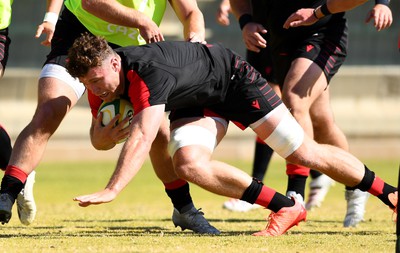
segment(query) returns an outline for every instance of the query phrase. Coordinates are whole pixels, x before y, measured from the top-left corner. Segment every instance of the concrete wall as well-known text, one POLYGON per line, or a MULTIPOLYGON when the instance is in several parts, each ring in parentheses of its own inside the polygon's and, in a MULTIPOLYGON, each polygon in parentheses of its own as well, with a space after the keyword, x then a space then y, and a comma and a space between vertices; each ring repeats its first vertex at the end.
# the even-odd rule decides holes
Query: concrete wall
MULTIPOLYGON (((366 157, 372 156, 387 157, 400 157, 400 69, 396 66, 388 66, 384 67, 343 67, 331 83, 331 104, 338 124, 349 139, 351 149, 358 155, 366 157)), ((0 123, 5 126, 14 140, 20 131, 28 124, 36 108, 38 70, 20 69, 7 69, 6 74, 0 82, 0 123)), ((82 157, 82 150, 89 150, 91 155, 85 157, 89 159, 92 154, 95 158, 100 154, 91 147, 88 135, 91 117, 85 96, 66 118, 50 142, 45 158, 58 158, 61 153, 63 158, 69 157, 74 158, 82 157)), ((226 156, 242 158, 251 158, 253 154, 254 133, 248 130, 243 132, 231 124, 227 136, 216 152, 216 156, 226 156)), ((101 157, 105 158, 109 153, 111 157, 115 157, 119 149, 109 152, 103 152, 101 157)))

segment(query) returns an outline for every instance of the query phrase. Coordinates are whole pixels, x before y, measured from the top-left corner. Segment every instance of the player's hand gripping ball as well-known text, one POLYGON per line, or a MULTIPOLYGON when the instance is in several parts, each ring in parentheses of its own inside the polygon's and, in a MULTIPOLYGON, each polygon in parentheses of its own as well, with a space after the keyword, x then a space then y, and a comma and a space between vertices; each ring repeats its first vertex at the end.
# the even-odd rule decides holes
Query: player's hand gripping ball
MULTIPOLYGON (((117 122, 116 120, 115 126, 122 122, 125 118, 129 117, 130 118, 129 122, 125 124, 124 128, 128 127, 131 123, 134 111, 133 112, 133 107, 131 103, 127 100, 118 98, 113 101, 109 102, 103 102, 100 106, 98 112, 98 116, 102 113, 103 113, 102 124, 104 126, 108 125, 113 118, 120 113, 120 117, 117 122)), ((127 138, 124 138, 117 142, 120 143, 125 142, 127 138)))

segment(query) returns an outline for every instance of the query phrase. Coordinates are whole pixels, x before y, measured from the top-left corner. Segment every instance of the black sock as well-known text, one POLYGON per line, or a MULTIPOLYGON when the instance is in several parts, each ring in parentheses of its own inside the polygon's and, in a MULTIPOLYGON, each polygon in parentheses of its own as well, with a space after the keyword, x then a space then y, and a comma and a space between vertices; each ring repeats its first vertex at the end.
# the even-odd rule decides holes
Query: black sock
POLYGON ((263 185, 262 181, 254 177, 250 185, 245 191, 241 199, 242 200, 252 204, 254 204, 262 189, 263 185))
POLYGON ((322 175, 322 173, 316 170, 310 169, 310 175, 312 179, 314 179, 322 175))
POLYGON ((277 212, 282 208, 285 207, 290 207, 295 205, 293 204, 295 204, 293 200, 277 192, 276 192, 268 206, 269 207, 267 208, 276 213, 277 212))
POLYGON ((300 194, 303 198, 304 200, 305 188, 307 176, 297 175, 289 175, 288 177, 288 181, 287 192, 292 191, 297 192, 295 193, 300 194))
POLYGON ((188 183, 187 183, 182 186, 176 189, 170 190, 172 189, 165 189, 165 190, 167 194, 170 198, 173 204, 174 208, 176 208, 180 213, 185 212, 192 208, 194 206, 191 197, 188 183))
POLYGON ((261 180, 262 182, 264 178, 268 168, 269 163, 274 151, 266 144, 258 142, 256 142, 255 149, 253 164, 253 166, 252 177, 261 180))
MULTIPOLYGON (((398 190, 396 188, 392 186, 387 184, 388 183, 384 183, 383 192, 383 193, 377 196, 379 199, 391 208, 395 208, 395 207, 391 201, 389 199, 389 194, 393 193, 398 190)), ((393 203, 396 205, 397 205, 397 203, 393 203)))
POLYGON ((370 170, 364 165, 365 169, 365 172, 363 177, 360 183, 357 185, 353 187, 350 187, 346 186, 346 189, 350 190, 359 189, 363 191, 367 191, 370 190, 375 178, 375 174, 374 172, 370 170))
POLYGON ((24 185, 20 180, 14 177, 9 175, 5 175, 2 180, 1 185, 0 193, 6 193, 10 195, 15 200, 22 189, 23 189, 24 185))
POLYGON ((372 193, 376 192, 373 195, 377 196, 380 200, 391 208, 394 208, 394 206, 389 199, 389 194, 393 193, 398 190, 394 187, 386 183, 381 179, 379 177, 375 177, 375 173, 374 172, 370 170, 364 165, 365 167, 365 172, 364 176, 359 184, 354 187, 346 187, 346 189, 350 189, 351 190, 355 189, 359 189, 363 191, 370 191, 368 192, 372 193), (374 184, 374 180, 375 182, 377 184, 374 184))
MULTIPOLYGON (((254 204, 262 189, 263 185, 263 183, 259 180, 255 178, 253 178, 253 180, 249 187, 246 189, 241 199, 241 200, 254 204)), ((281 208, 286 207, 290 207, 294 205, 294 201, 281 194, 277 192, 276 192, 269 203, 267 208, 274 212, 278 212, 281 208)))

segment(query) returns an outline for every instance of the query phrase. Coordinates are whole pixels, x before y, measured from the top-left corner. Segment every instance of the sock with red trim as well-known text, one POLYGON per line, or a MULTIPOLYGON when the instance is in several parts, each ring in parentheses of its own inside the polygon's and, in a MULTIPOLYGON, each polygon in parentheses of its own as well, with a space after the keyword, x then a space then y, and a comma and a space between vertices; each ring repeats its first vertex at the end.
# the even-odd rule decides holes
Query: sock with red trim
POLYGON ((189 210, 194 206, 192 200, 190 193, 190 188, 188 182, 184 180, 180 179, 179 179, 169 183, 164 183, 165 189, 165 191, 170 198, 173 204, 174 208, 175 208, 181 213, 183 213, 189 210))
POLYGON ((0 193, 6 193, 10 195, 15 200, 20 192, 23 188, 27 177, 27 174, 20 169, 14 166, 9 165, 6 170, 3 179, 2 178, 0 193))
POLYGON ((287 192, 292 191, 293 191, 305 198, 305 189, 307 177, 308 177, 310 173, 310 169, 307 167, 299 165, 288 163, 286 165, 286 173, 288 176, 288 181, 287 192))
POLYGON ((380 200, 391 208, 395 208, 391 202, 388 197, 390 193, 394 193, 398 189, 386 183, 380 178, 377 175, 376 177, 374 172, 370 170, 364 165, 365 167, 365 173, 363 178, 359 184, 354 187, 350 188, 355 189, 357 188, 363 191, 367 191, 373 195, 378 197, 380 200))
POLYGON ((278 212, 281 208, 293 206, 294 205, 294 201, 281 194, 277 192, 273 189, 263 185, 261 181, 254 178, 249 187, 245 191, 241 199, 242 200, 248 202, 252 204, 256 203, 274 212, 278 212))

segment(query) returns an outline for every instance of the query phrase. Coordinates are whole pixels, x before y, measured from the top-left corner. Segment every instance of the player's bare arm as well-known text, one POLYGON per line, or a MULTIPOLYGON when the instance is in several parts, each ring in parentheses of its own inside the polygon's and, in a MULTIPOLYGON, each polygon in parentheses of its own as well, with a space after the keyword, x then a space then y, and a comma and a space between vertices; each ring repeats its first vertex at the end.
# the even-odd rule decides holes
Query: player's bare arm
POLYGON ((125 143, 121 151, 115 170, 105 189, 95 193, 74 198, 75 201, 78 201, 80 206, 85 207, 94 204, 106 203, 111 201, 121 192, 137 173, 140 169, 150 150, 152 143, 156 136, 164 116, 165 105, 157 105, 148 107, 134 116, 132 120, 130 136, 125 143))
POLYGON ((205 27, 204 18, 202 13, 198 7, 196 0, 171 0, 170 3, 173 9, 184 28, 183 33, 184 38, 186 41, 195 42, 205 43, 205 27))
POLYGON ((35 36, 35 38, 39 38, 42 34, 46 34, 47 35, 45 39, 40 43, 45 46, 50 46, 53 35, 55 30, 55 26, 57 22, 58 16, 63 4, 63 0, 47 0, 47 4, 46 13, 43 22, 38 27, 35 36))
POLYGON ((82 0, 82 7, 88 12, 108 22, 119 25, 128 27, 139 28, 140 34, 147 43, 162 41, 164 40, 163 34, 157 24, 153 21, 147 16, 139 11, 125 6, 121 4, 115 0, 82 0))
POLYGON ((369 0, 327 0, 326 4, 325 4, 314 9, 310 8, 305 9, 301 9, 297 11, 288 17, 283 26, 284 28, 289 29, 290 27, 294 27, 311 25, 318 21, 321 18, 325 16, 330 13, 331 14, 348 11, 358 6, 363 4, 369 0))

